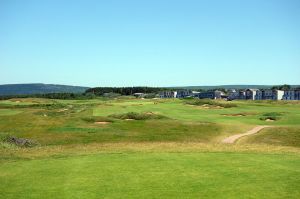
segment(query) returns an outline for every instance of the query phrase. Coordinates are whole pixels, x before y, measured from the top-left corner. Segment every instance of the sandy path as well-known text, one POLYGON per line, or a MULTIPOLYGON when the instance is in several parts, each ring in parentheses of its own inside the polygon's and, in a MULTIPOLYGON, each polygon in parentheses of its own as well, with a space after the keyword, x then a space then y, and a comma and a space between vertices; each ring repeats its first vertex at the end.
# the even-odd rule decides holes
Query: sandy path
POLYGON ((257 133, 261 130, 265 128, 270 127, 271 126, 257 126, 252 129, 246 132, 247 133, 238 134, 228 137, 222 140, 222 143, 226 143, 231 144, 233 143, 238 139, 244 136, 251 135, 257 133))

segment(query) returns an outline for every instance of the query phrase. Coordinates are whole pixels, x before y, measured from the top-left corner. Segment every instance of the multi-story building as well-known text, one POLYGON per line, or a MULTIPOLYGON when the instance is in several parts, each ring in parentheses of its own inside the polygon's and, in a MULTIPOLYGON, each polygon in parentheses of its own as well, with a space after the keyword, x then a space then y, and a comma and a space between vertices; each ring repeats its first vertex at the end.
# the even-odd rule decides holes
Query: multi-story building
POLYGON ((177 93, 176 98, 183 98, 192 96, 192 94, 193 94, 191 90, 177 90, 177 93))
POLYGON ((240 90, 239 93, 239 99, 246 99, 246 91, 240 90))
POLYGON ((295 100, 295 91, 293 90, 286 90, 284 91, 283 100, 295 100))
POLYGON ((273 100, 273 90, 269 89, 264 90, 261 92, 263 92, 262 96, 263 94, 263 98, 261 99, 266 100, 273 100))
POLYGON ((234 89, 230 89, 228 92, 228 99, 230 100, 239 99, 239 92, 238 91, 234 89))
POLYGON ((284 95, 284 91, 278 90, 272 90, 268 89, 266 90, 258 90, 256 91, 255 100, 282 100, 284 95))
POLYGON ((159 93, 160 98, 176 98, 177 94, 177 92, 175 91, 163 91, 159 93))
POLYGON ((200 92, 197 96, 198 98, 203 99, 220 99, 225 95, 224 92, 216 90, 215 91, 211 90, 213 91, 200 92))
POLYGON ((294 96, 294 100, 300 100, 300 89, 297 89, 293 92, 295 92, 294 96))
POLYGON ((283 99, 284 91, 282 90, 273 90, 273 98, 271 99, 276 100, 282 100, 283 99))
POLYGON ((256 92, 259 90, 257 89, 246 89, 245 93, 246 91, 246 99, 249 100, 255 100, 256 94, 256 92))
POLYGON ((262 90, 258 90, 256 91, 255 100, 263 100, 264 99, 264 95, 263 97, 264 92, 262 90))

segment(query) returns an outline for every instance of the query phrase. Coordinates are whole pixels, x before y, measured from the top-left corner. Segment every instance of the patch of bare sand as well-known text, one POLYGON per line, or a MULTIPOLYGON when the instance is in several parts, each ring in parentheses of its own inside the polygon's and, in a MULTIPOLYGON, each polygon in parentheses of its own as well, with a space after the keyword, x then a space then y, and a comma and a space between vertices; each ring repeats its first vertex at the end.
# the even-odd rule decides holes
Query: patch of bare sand
POLYGON ((104 121, 100 122, 95 122, 95 124, 102 124, 100 125, 110 124, 112 122, 107 122, 104 121))
POLYGON ((69 110, 67 109, 61 109, 56 112, 64 112, 69 110))
POLYGON ((258 113, 248 112, 241 112, 243 113, 238 113, 224 114, 220 114, 223 116, 236 116, 240 117, 241 116, 246 116, 255 115, 258 113))
POLYGON ((267 119, 264 121, 269 122, 274 122, 276 120, 272 119, 267 119))
POLYGON ((269 127, 271 126, 257 126, 252 129, 246 132, 247 133, 238 134, 228 137, 222 140, 222 143, 231 144, 233 143, 240 138, 246 136, 258 133, 260 131, 265 128, 269 127))

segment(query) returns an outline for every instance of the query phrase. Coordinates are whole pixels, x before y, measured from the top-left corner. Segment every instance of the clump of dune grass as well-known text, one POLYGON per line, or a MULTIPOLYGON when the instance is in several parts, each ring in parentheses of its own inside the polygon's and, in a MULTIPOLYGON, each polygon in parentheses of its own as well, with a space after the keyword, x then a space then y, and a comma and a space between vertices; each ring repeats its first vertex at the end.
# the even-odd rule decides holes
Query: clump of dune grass
POLYGON ((281 118, 283 114, 278 112, 269 112, 271 113, 266 113, 261 116, 263 117, 260 117, 260 120, 271 120, 275 121, 281 119, 281 118))
POLYGON ((107 117, 99 116, 93 116, 89 117, 85 117, 81 118, 83 121, 91 123, 100 122, 113 122, 113 119, 107 117))
POLYGON ((123 120, 130 119, 135 120, 139 120, 156 119, 161 119, 166 118, 165 116, 158 114, 157 114, 150 112, 141 113, 133 112, 127 112, 129 113, 119 114, 113 114, 108 117, 110 117, 123 120))

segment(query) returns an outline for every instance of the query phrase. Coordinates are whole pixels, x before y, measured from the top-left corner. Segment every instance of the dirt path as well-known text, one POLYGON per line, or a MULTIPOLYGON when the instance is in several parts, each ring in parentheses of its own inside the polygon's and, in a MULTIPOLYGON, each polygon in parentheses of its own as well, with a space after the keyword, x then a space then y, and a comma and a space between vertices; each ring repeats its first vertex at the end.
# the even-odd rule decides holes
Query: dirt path
POLYGON ((246 132, 247 133, 238 134, 228 137, 222 140, 222 143, 232 144, 233 143, 240 138, 244 136, 251 135, 257 133, 261 130, 265 128, 269 127, 271 126, 257 126, 252 129, 246 132))

